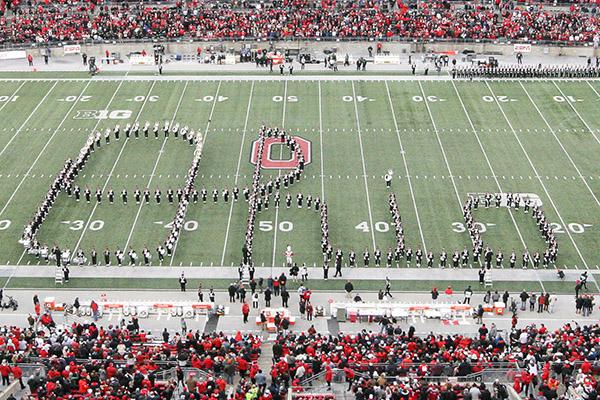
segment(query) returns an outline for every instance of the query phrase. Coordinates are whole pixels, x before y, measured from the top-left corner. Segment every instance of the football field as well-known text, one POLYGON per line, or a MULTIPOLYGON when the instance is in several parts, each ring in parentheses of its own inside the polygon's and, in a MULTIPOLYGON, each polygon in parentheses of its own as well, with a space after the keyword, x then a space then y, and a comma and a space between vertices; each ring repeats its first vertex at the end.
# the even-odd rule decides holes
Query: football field
MULTIPOLYGON (((166 266, 232 266, 240 263, 248 213, 248 202, 212 201, 211 190, 250 186, 253 170, 251 151, 261 125, 280 127, 311 143, 304 177, 289 188, 293 207, 263 210, 256 219, 253 259, 258 266, 283 265, 286 245, 292 245, 297 263, 322 264, 320 218, 316 210, 296 207, 296 193, 324 199, 328 203, 330 236, 333 249, 355 250, 361 266, 363 250, 379 248, 384 254, 396 244, 388 202, 389 192, 396 193, 407 247, 433 252, 437 260, 442 249, 450 253, 471 246, 463 221, 462 205, 469 194, 518 193, 541 203, 560 245, 557 267, 597 270, 600 260, 597 245, 600 241, 600 81, 477 81, 370 79, 351 78, 331 80, 326 77, 268 80, 257 77, 230 77, 226 79, 165 80, 116 78, 103 80, 0 80, 0 264, 17 265, 38 264, 39 258, 26 254, 17 240, 67 158, 75 158, 90 132, 137 122, 161 122, 160 137, 120 139, 95 151, 75 182, 82 188, 115 190, 115 202, 78 201, 62 192, 38 233, 39 242, 85 252, 135 248, 139 255, 146 245, 156 258, 155 247, 166 238, 177 207, 166 200, 166 190, 182 188, 194 149, 172 135, 165 141, 162 131, 163 121, 174 121, 206 136, 195 187, 209 191, 208 201, 189 204, 183 230, 173 256, 166 259, 166 266), (147 189, 163 191, 162 201, 136 204, 132 192, 147 189), (383 177, 389 169, 393 171, 392 188, 387 190, 383 177), (130 200, 125 206, 119 195, 126 188, 130 200)), ((532 216, 503 207, 480 208, 473 213, 487 246, 505 251, 505 262, 513 248, 519 260, 524 249, 543 252, 546 246, 532 216)), ((287 160, 291 153, 281 145, 269 147, 271 160, 287 160)), ((280 174, 278 169, 264 169, 263 183, 280 174)))

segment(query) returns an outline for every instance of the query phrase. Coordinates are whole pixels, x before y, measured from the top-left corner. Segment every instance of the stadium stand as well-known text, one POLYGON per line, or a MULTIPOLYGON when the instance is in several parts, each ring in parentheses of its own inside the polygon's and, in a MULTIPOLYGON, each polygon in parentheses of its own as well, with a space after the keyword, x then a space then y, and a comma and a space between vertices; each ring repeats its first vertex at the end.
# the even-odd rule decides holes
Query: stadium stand
POLYGON ((457 4, 446 2, 421 2, 418 7, 409 7, 401 3, 399 7, 382 7, 370 2, 326 3, 327 7, 305 7, 305 2, 295 1, 258 9, 249 7, 209 7, 199 3, 160 5, 117 3, 97 5, 93 2, 84 2, 68 7, 58 4, 23 6, 13 5, 12 10, 0 19, 0 43, 48 43, 89 40, 166 39, 186 38, 193 39, 251 39, 338 38, 345 39, 372 38, 380 40, 390 39, 493 40, 497 39, 543 41, 570 43, 590 43, 598 39, 600 22, 596 13, 583 13, 579 7, 564 8, 559 11, 546 10, 542 5, 516 6, 512 2, 495 4, 457 4))

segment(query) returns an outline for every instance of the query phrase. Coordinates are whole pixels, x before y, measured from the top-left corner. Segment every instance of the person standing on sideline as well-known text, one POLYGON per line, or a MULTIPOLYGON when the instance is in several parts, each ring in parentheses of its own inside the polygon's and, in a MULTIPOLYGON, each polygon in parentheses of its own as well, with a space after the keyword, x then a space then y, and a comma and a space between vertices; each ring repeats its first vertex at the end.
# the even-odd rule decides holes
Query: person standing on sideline
POLYGON ((203 302, 204 295, 202 289, 202 285, 201 283, 198 287, 197 296, 198 296, 198 300, 199 302, 203 302))
POLYGON ((433 287, 432 292, 431 290, 431 295, 432 301, 433 303, 437 303, 437 300, 439 296, 439 293, 436 287, 433 287))
POLYGON ((353 285, 349 279, 345 284, 344 289, 346 293, 346 297, 347 299, 351 299, 352 297, 352 292, 354 289, 353 285))
POLYGON ((179 281, 181 292, 186 292, 186 288, 187 280, 185 277, 183 271, 179 279, 179 281))
POLYGON ((391 279, 390 281, 389 277, 386 277, 385 287, 385 291, 384 296, 389 296, 390 298, 394 298, 393 297, 391 293, 391 279))
POLYGON ((248 318, 250 310, 248 303, 244 302, 243 302, 242 306, 243 322, 244 324, 248 323, 248 318))
POLYGON ((187 324, 184 318, 182 316, 180 322, 181 330, 181 334, 184 335, 186 334, 187 330, 187 324))
POLYGON ((471 298, 473 294, 473 289, 472 291, 471 286, 470 284, 464 292, 464 299, 463 304, 470 304, 471 298))
POLYGON ((450 301, 452 301, 453 291, 451 286, 448 286, 446 290, 445 291, 445 295, 447 296, 447 300, 450 301))
POLYGON ((33 67, 34 65, 33 60, 33 56, 30 54, 27 55, 28 65, 33 67))

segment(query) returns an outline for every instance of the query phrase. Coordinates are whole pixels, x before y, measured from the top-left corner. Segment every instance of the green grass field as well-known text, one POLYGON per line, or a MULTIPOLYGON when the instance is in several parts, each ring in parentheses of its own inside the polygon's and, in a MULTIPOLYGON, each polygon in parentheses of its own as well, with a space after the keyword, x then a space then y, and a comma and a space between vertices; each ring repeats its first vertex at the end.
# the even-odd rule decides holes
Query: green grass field
MULTIPOLYGON (((250 185, 253 166, 250 162, 250 150, 260 124, 282 127, 311 142, 311 162, 306 169, 305 178, 289 189, 294 199, 297 192, 325 198, 329 206, 330 239, 334 248, 355 249, 361 261, 363 249, 378 247, 385 253, 395 242, 387 201, 388 192, 382 178, 388 169, 395 171, 392 189, 398 200, 408 246, 431 250, 438 256, 443 247, 450 252, 471 243, 462 225, 461 205, 468 193, 503 192, 528 193, 538 195, 559 239, 559 266, 598 270, 600 171, 600 81, 481 82, 349 80, 202 80, 105 80, 37 81, 5 80, 0 82, 0 264, 38 264, 37 258, 25 254, 17 242, 26 223, 42 199, 53 177, 68 157, 75 158, 90 131, 134 122, 173 120, 207 134, 196 187, 221 188, 250 185), (131 110, 129 119, 80 119, 88 110, 131 110)), ((133 246, 139 252, 146 243, 152 250, 169 233, 165 225, 174 217, 175 207, 166 202, 165 190, 182 186, 193 152, 185 142, 171 138, 163 145, 163 137, 115 142, 95 152, 76 182, 81 186, 113 188, 117 194, 115 205, 77 202, 62 193, 37 237, 44 243, 85 250, 133 246), (132 198, 135 187, 163 190, 163 203, 137 206, 132 198), (130 193, 129 205, 123 205, 118 194, 125 187, 130 193)), ((248 209, 244 201, 225 204, 220 197, 218 204, 189 204, 186 227, 169 265, 236 265, 240 260, 248 209)), ((283 265, 285 244, 292 244, 297 261, 312 265, 321 263, 319 217, 316 212, 294 207, 264 210, 257 219, 254 253, 256 265, 283 265)), ((524 247, 543 250, 544 245, 533 219, 519 211, 512 220, 506 208, 478 209, 474 217, 485 226, 484 241, 495 249, 516 250, 519 259, 524 247)), ((263 179, 277 175, 278 170, 264 170, 263 179)))

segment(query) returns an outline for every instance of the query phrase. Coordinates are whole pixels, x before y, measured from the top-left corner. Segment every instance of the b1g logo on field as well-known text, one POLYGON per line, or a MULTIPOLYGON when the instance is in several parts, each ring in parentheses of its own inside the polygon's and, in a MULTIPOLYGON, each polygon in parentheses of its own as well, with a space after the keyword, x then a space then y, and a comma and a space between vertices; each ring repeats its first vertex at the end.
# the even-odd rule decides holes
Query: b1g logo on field
POLYGON ((105 110, 78 110, 76 115, 72 119, 96 119, 100 120, 107 119, 111 119, 115 120, 122 119, 126 119, 130 118, 132 114, 132 110, 111 110, 113 111, 105 110))
MULTIPOLYGON (((298 152, 295 150, 290 159, 286 160, 274 160, 271 155, 273 151, 276 151, 273 146, 285 146, 285 143, 278 138, 273 137, 265 138, 264 146, 264 150, 262 154, 261 167, 267 169, 294 169, 299 165, 298 152)), ((307 165, 311 163, 311 142, 308 140, 298 136, 293 136, 297 144, 301 149, 304 156, 304 164, 307 165)), ((258 161, 259 140, 254 141, 252 146, 251 163, 256 165, 258 161)))

